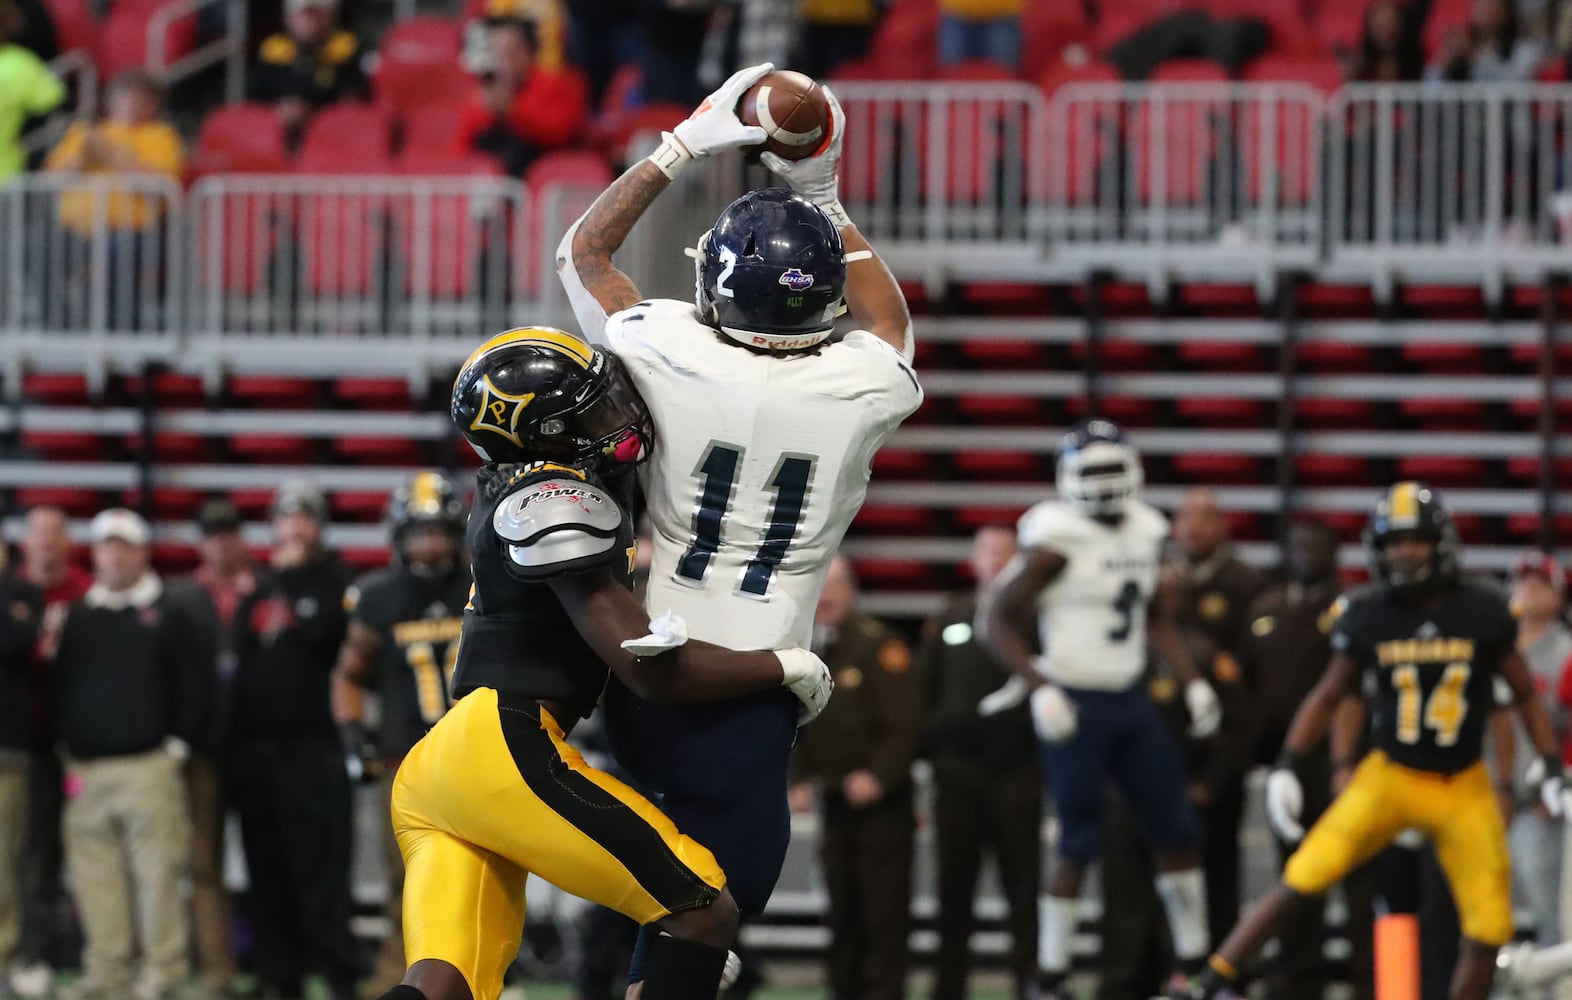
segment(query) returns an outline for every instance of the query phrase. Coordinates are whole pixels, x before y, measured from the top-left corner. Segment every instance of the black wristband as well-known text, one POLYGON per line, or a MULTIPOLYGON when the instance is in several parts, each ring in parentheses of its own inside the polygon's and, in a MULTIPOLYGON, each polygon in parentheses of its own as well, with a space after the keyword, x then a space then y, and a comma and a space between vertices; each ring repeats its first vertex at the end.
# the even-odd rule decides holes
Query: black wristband
POLYGON ((1280 755, 1276 764, 1277 769, 1287 769, 1297 771, 1303 768, 1308 760, 1307 755, 1295 753, 1285 748, 1280 755))
POLYGON ((1542 755, 1542 760, 1545 770, 1545 778, 1562 776, 1564 772, 1564 765, 1560 754, 1556 753, 1542 755))

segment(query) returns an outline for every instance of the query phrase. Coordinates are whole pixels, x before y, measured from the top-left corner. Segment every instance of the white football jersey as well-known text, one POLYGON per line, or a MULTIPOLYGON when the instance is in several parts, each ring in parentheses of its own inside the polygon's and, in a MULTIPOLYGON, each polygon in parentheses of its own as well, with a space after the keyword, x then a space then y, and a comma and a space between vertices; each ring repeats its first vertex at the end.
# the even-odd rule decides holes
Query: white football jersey
POLYGON ((889 435, 922 401, 922 390, 903 354, 868 332, 855 331, 813 353, 783 356, 758 354, 729 341, 697 319, 691 302, 652 299, 610 316, 605 324, 605 344, 619 356, 652 413, 656 431, 655 451, 640 473, 655 538, 646 605, 654 616, 670 610, 685 618, 692 637, 743 650, 810 645, 814 613, 830 561, 866 497, 872 457, 889 435))
POLYGON ((1044 548, 1061 554, 1067 562, 1062 572, 1038 597, 1039 626, 1044 652, 1038 667, 1051 681, 1070 687, 1103 690, 1126 690, 1140 679, 1147 661, 1146 628, 1147 608, 1155 592, 1163 543, 1168 534, 1168 522, 1160 512, 1139 500, 1132 500, 1118 525, 1104 524, 1059 501, 1042 502, 1031 509, 1019 521, 1018 536, 1021 548, 1044 548))

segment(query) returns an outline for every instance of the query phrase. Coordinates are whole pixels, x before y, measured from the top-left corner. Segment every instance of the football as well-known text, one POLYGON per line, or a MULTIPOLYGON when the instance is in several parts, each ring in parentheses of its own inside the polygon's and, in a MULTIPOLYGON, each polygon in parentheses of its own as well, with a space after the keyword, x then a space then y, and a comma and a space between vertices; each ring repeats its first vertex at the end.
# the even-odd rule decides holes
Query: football
POLYGON ((827 147, 831 138, 832 122, 827 98, 818 83, 806 75, 790 71, 776 71, 765 76, 744 94, 736 112, 744 124, 762 126, 770 136, 761 148, 789 160, 798 160, 814 155, 827 147))

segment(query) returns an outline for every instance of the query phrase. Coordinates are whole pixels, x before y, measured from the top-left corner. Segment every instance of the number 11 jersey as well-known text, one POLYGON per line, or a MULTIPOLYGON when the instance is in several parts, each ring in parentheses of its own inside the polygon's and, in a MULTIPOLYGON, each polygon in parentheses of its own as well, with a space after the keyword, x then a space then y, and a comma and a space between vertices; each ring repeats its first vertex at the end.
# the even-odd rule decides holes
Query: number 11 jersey
POLYGON ((693 637, 742 650, 809 646, 816 607, 830 561, 867 494, 872 457, 894 429, 921 404, 922 392, 907 357, 870 333, 856 330, 809 353, 770 356, 738 345, 696 318, 692 303, 651 299, 610 316, 605 326, 606 345, 619 356, 655 419, 656 442, 652 459, 639 471, 655 541, 646 602, 652 616, 672 611, 684 618, 693 637))
POLYGON ((1050 501, 1033 506, 1020 520, 1017 539, 1021 549, 1042 548, 1064 556, 1065 568, 1038 596, 1039 632, 1045 655, 1038 662, 1039 671, 1055 683, 1074 688, 1113 691, 1128 690, 1143 676, 1147 660, 1146 623, 1148 605, 1155 593, 1162 545, 1168 534, 1168 521, 1159 511, 1133 498, 1118 523, 1101 522, 1062 502, 1050 501))

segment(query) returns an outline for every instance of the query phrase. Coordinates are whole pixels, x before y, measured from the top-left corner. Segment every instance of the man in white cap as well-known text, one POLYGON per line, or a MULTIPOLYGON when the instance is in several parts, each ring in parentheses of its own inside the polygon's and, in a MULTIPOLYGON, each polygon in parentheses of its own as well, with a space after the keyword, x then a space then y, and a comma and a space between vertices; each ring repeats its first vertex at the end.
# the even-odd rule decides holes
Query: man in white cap
POLYGON ((180 890, 189 860, 190 832, 181 770, 192 740, 199 737, 208 705, 213 651, 185 602, 170 599, 160 578, 149 567, 150 532, 147 523, 133 511, 119 508, 102 511, 90 524, 95 583, 68 611, 61 633, 54 672, 60 743, 65 756, 67 797, 63 826, 64 843, 86 941, 83 978, 64 994, 69 1000, 96 998, 159 1000, 170 995, 188 974, 188 924, 180 890))

